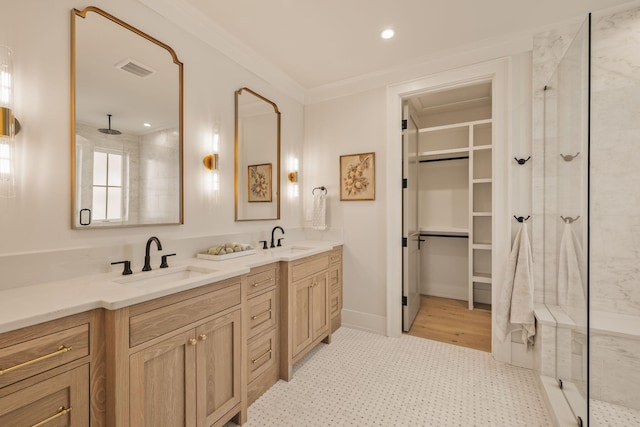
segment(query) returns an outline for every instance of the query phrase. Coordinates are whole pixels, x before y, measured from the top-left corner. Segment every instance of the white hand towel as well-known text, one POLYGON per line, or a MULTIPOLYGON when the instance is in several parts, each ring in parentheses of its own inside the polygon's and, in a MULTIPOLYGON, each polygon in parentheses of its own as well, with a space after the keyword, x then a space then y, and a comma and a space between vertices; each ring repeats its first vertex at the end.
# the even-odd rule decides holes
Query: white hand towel
POLYGON ((572 224, 566 223, 564 229, 560 245, 558 264, 558 303, 561 307, 572 319, 577 325, 586 326, 586 287, 583 280, 584 272, 583 266, 584 262, 582 247, 580 242, 574 232, 572 224))
POLYGON ((520 229, 516 235, 510 255, 506 270, 505 279, 498 303, 496 316, 498 337, 503 341, 514 330, 521 329, 523 341, 528 347, 533 344, 533 338, 535 334, 535 322, 533 296, 533 270, 532 253, 527 231, 527 225, 523 222, 520 229))
POLYGON ((324 230, 327 228, 326 223, 326 201, 325 194, 321 193, 314 195, 313 206, 312 228, 318 230, 324 230))

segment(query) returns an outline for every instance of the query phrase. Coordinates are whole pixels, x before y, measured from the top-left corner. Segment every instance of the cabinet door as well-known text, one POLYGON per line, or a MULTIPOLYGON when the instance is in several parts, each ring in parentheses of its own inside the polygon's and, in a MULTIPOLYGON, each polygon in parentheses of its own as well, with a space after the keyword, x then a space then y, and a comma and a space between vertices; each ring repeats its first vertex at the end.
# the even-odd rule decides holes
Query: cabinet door
POLYGON ((328 331, 330 319, 329 314, 329 285, 327 275, 325 272, 312 278, 311 293, 311 309, 310 313, 312 332, 312 341, 328 331))
POLYGON ((35 425, 80 427, 89 426, 89 365, 84 365, 71 370, 6 396, 0 399, 0 426, 31 426, 35 425))
POLYGON ((159 343, 131 355, 130 360, 130 425, 138 427, 144 426, 151 427, 164 426, 168 427, 179 426, 191 427, 196 425, 195 415, 196 407, 195 393, 196 389, 195 375, 196 369, 196 350, 195 331, 191 330, 170 337, 159 343))
POLYGON ((197 346, 197 369, 196 373, 197 395, 198 426, 210 426, 218 420, 240 402, 241 392, 241 328, 241 310, 239 309, 217 318, 197 328, 196 333, 198 342, 197 346))
POLYGON ((291 286, 292 298, 291 329, 291 345, 292 357, 294 357, 308 346, 313 340, 311 320, 310 316, 311 300, 311 289, 313 277, 295 283, 291 286))

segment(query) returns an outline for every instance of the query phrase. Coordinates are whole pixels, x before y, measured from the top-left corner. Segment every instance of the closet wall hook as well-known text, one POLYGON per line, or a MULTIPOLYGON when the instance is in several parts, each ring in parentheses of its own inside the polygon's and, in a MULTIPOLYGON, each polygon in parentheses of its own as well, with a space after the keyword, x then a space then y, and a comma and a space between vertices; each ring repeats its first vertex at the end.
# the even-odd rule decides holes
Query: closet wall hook
POLYGON ((580 218, 579 214, 578 216, 574 218, 561 216, 560 217, 565 223, 570 224, 579 219, 580 218))
POLYGON ((518 222, 523 223, 523 222, 528 220, 530 217, 530 215, 525 218, 526 217, 521 217, 523 216, 518 217, 514 215, 514 217, 518 222))
POLYGON ((526 159, 522 158, 519 159, 515 157, 514 158, 519 165, 524 165, 527 161, 531 159, 531 156, 527 157, 526 159))
POLYGON ((324 186, 319 186, 321 187, 316 187, 312 190, 312 194, 315 195, 315 191, 318 190, 324 191, 325 196, 328 192, 326 187, 324 186))
POLYGON ((576 158, 580 153, 581 152, 578 152, 574 155, 566 155, 560 154, 560 155, 564 161, 569 162, 576 158))

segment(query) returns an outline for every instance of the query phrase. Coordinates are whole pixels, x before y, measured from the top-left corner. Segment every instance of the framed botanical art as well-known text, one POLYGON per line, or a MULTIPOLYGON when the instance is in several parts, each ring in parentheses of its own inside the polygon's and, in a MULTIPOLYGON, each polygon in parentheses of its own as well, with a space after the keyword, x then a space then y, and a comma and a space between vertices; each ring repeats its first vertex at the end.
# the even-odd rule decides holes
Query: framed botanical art
POLYGON ((272 166, 271 162, 266 164, 254 165, 248 165, 248 202, 272 202, 272 166))
POLYGON ((375 153, 365 153, 340 156, 340 200, 345 201, 370 200, 375 200, 375 153))

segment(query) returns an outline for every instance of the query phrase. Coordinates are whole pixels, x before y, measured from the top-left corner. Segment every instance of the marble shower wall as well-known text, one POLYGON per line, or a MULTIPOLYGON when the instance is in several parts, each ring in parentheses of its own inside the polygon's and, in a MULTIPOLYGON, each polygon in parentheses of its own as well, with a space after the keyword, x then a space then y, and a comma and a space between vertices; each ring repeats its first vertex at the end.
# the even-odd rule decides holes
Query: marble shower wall
POLYGON ((630 330, 636 330, 636 336, 592 332, 590 341, 591 365, 590 390, 592 398, 640 410, 640 341, 640 216, 640 147, 638 143, 640 136, 640 7, 630 10, 603 17, 594 17, 592 25, 591 180, 591 245, 590 306, 592 315, 605 316, 609 313, 625 316, 638 326, 626 325, 630 330))
POLYGON ((640 138, 640 7, 606 17, 594 18, 592 27, 591 188, 591 265, 590 306, 592 310, 616 313, 640 317, 640 190, 640 148, 637 143, 640 138))
MULTIPOLYGON (((640 41, 640 7, 623 12, 594 14, 592 18, 591 132, 590 233, 590 307, 594 315, 607 317, 607 313, 618 313, 640 325, 640 161, 640 41)), ((534 38, 533 61, 533 247, 536 302, 557 305, 556 292, 554 287, 544 288, 545 281, 555 282, 557 271, 554 266, 545 266, 543 260, 557 259, 557 246, 545 244, 545 232, 558 233, 557 229, 545 230, 544 223, 551 224, 551 218, 544 220, 545 211, 556 206, 545 206, 545 179, 548 188, 557 178, 557 165, 548 165, 549 170, 545 170, 544 121, 544 85, 548 83, 581 24, 577 23, 539 34, 534 38)), ((640 337, 598 330, 590 333, 590 397, 640 410, 640 380, 640 337)), ((586 355, 573 344, 571 353, 557 358, 567 348, 555 349, 555 359, 547 350, 542 356, 541 370, 544 375, 554 375, 561 371, 577 379, 585 375, 582 361, 586 355)), ((548 330, 546 336, 540 336, 543 343, 551 344, 558 339, 558 331, 548 330)), ((627 323, 625 330, 639 330, 627 323)), ((577 339, 566 337, 569 342, 578 343, 577 339)))

